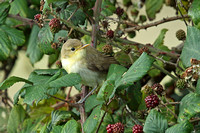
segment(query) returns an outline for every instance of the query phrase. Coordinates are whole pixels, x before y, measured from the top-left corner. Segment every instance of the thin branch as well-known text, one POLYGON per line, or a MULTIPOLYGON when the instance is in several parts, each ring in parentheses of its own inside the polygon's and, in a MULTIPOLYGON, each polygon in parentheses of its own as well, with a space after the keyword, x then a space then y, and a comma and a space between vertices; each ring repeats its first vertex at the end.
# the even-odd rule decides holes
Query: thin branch
POLYGON ((176 105, 181 103, 179 102, 167 102, 169 103, 165 103, 165 105, 176 105))
POLYGON ((102 0, 96 0, 94 10, 94 21, 92 21, 93 25, 92 23, 92 46, 95 47, 96 47, 97 43, 97 35, 99 31, 99 18, 101 10, 101 8, 102 0))
POLYGON ((78 6, 76 9, 67 20, 68 21, 72 20, 71 19, 77 11, 79 8, 78 6))
POLYGON ((29 25, 30 25, 31 28, 34 24, 36 24, 34 20, 32 19, 22 17, 18 15, 9 14, 8 17, 21 21, 26 24, 29 25))
POLYGON ((133 115, 131 112, 131 111, 127 105, 126 104, 126 108, 125 108, 128 113, 131 117, 134 123, 137 124, 142 125, 142 123, 137 120, 133 115))
POLYGON ((189 18, 189 16, 188 15, 184 15, 182 16, 176 16, 172 17, 164 18, 161 20, 151 23, 144 25, 132 27, 124 29, 124 32, 129 32, 137 30, 146 29, 150 27, 156 26, 164 23, 176 20, 185 18, 189 18))
POLYGON ((163 68, 159 66, 154 63, 153 64, 152 66, 164 73, 169 76, 174 80, 177 81, 179 79, 173 75, 169 72, 163 68))
POLYGON ((104 112, 103 117, 102 115, 101 120, 97 128, 96 133, 98 133, 99 130, 101 125, 103 122, 103 120, 106 114, 106 112, 104 112))

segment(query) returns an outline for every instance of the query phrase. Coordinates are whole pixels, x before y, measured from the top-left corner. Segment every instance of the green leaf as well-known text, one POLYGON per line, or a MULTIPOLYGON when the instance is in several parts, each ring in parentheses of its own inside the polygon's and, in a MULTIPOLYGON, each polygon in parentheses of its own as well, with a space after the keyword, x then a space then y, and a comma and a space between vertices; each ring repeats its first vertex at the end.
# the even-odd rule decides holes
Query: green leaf
POLYGON ((133 82, 135 82, 139 80, 146 74, 147 74, 148 71, 152 65, 152 64, 154 61, 155 60, 146 54, 148 53, 143 53, 134 63, 122 77, 116 84, 116 85, 115 89, 120 88, 125 88, 133 84, 133 82))
POLYGON ((4 23, 6 19, 10 8, 10 4, 7 2, 1 2, 0 5, 0 24, 3 24, 4 23))
POLYGON ((53 41, 53 35, 50 29, 49 25, 46 25, 39 31, 38 36, 38 45, 41 51, 45 54, 51 54, 55 53, 54 49, 52 47, 51 49, 51 44, 53 41))
POLYGON ((199 34, 200 34, 200 30, 194 27, 188 26, 187 30, 187 34, 186 41, 185 41, 183 49, 180 57, 182 61, 184 66, 187 67, 191 66, 190 61, 191 58, 195 58, 199 60, 200 58, 200 45, 198 45, 200 41, 199 34))
MULTIPOLYGON (((57 73, 60 69, 38 69, 34 70, 35 73, 39 75, 51 75, 51 76, 57 73)), ((66 73, 67 72, 63 69, 62 68, 62 73, 66 73)))
POLYGON ((23 107, 21 106, 23 105, 17 105, 13 107, 10 114, 8 122, 7 129, 8 133, 16 133, 20 131, 18 129, 23 122, 26 116, 26 113, 23 107))
POLYGON ((199 94, 200 94, 200 79, 198 79, 196 89, 196 93, 199 94))
POLYGON ((84 25, 86 18, 85 14, 84 13, 81 8, 78 8, 78 10, 74 13, 75 9, 76 11, 77 7, 76 5, 68 5, 66 9, 63 11, 61 11, 61 17, 62 19, 66 19, 67 20, 73 13, 75 14, 70 18, 72 19, 70 19, 72 23, 76 26, 80 25, 84 25))
POLYGON ((165 133, 191 133, 193 129, 193 125, 188 121, 183 121, 185 122, 182 122, 171 127, 167 129, 165 133))
POLYGON ((60 55, 59 51, 56 51, 55 54, 53 54, 49 55, 48 62, 48 67, 51 67, 58 59, 60 55))
POLYGON ((12 49, 11 43, 6 33, 1 29, 0 30, 0 61, 6 60, 9 56, 11 51, 11 47, 12 49))
POLYGON ((48 5, 49 4, 54 2, 65 1, 69 1, 67 0, 47 0, 48 5))
POLYGON ((28 42, 28 46, 27 49, 26 54, 29 58, 32 64, 33 64, 40 60, 43 56, 43 54, 40 50, 36 42, 37 42, 37 37, 40 30, 40 28, 36 25, 34 25, 31 32, 28 42))
POLYGON ((26 0, 14 0, 11 4, 11 8, 9 13, 12 14, 18 14, 23 17, 27 17, 29 12, 28 11, 28 5, 26 0))
POLYGON ((166 46, 164 46, 164 40, 166 33, 168 30, 169 29, 162 29, 159 36, 157 38, 153 44, 154 47, 165 51, 169 51, 168 47, 166 46))
POLYGON ((73 73, 69 74, 66 74, 68 75, 62 76, 62 77, 55 80, 49 83, 50 87, 57 87, 55 88, 63 87, 67 87, 76 85, 81 82, 81 78, 80 75, 73 73))
POLYGON ((0 132, 6 132, 8 120, 10 111, 11 110, 6 107, 0 107, 0 126, 1 124, 0 128, 0 132))
POLYGON ((125 67, 115 64, 111 64, 111 67, 110 65, 109 70, 107 75, 107 79, 101 87, 98 93, 97 98, 99 100, 103 100, 103 101, 108 99, 111 94, 112 94, 115 84, 117 84, 118 81, 127 69, 125 67))
POLYGON ((78 121, 72 120, 71 120, 67 122, 64 126, 61 132, 62 133, 79 133, 80 131, 80 127, 78 123, 76 122, 78 121))
POLYGON ((61 132, 63 128, 63 126, 53 126, 51 133, 61 133, 61 132))
POLYGON ((94 93, 94 95, 92 95, 89 97, 87 99, 85 103, 85 110, 86 112, 90 112, 92 109, 98 105, 102 104, 104 102, 102 101, 97 100, 96 96, 97 97, 94 93))
POLYGON ((114 4, 110 2, 112 1, 108 0, 105 0, 102 2, 101 9, 102 9, 101 14, 105 16, 110 16, 114 14, 112 13, 116 11, 116 8, 114 4))
POLYGON ((185 96, 184 97, 181 101, 180 103, 179 110, 178 122, 184 121, 186 120, 190 120, 190 118, 191 118, 197 114, 200 113, 200 96, 198 94, 194 93, 190 93, 185 96))
POLYGON ((150 20, 151 20, 155 19, 156 15, 156 13, 157 13, 161 10, 164 0, 146 0, 145 4, 146 8, 146 12, 149 19, 150 20))
POLYGON ((192 4, 188 12, 188 14, 192 19, 194 24, 199 28, 200 28, 200 22, 199 24, 200 20, 200 17, 199 19, 200 13, 200 1, 198 0, 193 0, 192 4))
POLYGON ((11 76, 13 77, 8 78, 1 83, 0 84, 0 90, 4 90, 8 88, 14 84, 14 83, 19 82, 24 82, 30 84, 34 84, 30 81, 19 77, 11 76))
POLYGON ((94 130, 97 125, 98 122, 100 118, 101 111, 100 107, 101 109, 101 106, 97 106, 92 112, 85 122, 83 126, 84 130, 84 132, 89 133, 94 133, 94 130))
POLYGON ((166 119, 158 112, 154 109, 152 110, 151 110, 147 117, 145 122, 143 131, 147 133, 165 133, 165 130, 168 128, 168 124, 166 119))
POLYGON ((60 41, 57 39, 62 38, 66 38, 68 36, 68 32, 65 30, 60 30, 59 32, 55 34, 54 42, 58 43, 60 41))
POLYGON ((21 46, 25 43, 25 37, 23 31, 18 30, 7 26, 6 25, 2 25, 0 28, 4 30, 5 34, 6 32, 12 44, 13 43, 14 45, 21 46))

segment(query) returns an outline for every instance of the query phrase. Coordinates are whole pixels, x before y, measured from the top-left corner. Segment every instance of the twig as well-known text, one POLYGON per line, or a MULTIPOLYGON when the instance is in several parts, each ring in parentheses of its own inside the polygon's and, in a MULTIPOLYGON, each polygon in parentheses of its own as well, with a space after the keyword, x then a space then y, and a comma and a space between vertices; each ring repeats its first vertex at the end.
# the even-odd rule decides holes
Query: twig
POLYGON ((165 103, 165 105, 176 105, 181 103, 179 102, 167 102, 169 103, 165 103))
POLYGON ((18 15, 9 14, 8 17, 13 18, 20 21, 24 22, 26 24, 30 25, 31 28, 34 24, 36 24, 34 20, 32 19, 25 18, 18 15))
POLYGON ((68 21, 72 20, 71 19, 77 11, 79 8, 78 6, 76 9, 67 20, 68 21))
POLYGON ((126 104, 126 108, 125 108, 128 113, 131 117, 134 123, 137 124, 142 125, 142 123, 137 120, 133 115, 131 112, 131 111, 127 105, 126 104))
POLYGON ((97 43, 97 35, 99 31, 99 18, 101 10, 101 8, 102 0, 96 0, 94 10, 94 21, 92 21, 93 25, 92 23, 92 46, 95 47, 96 47, 97 43))
POLYGON ((129 32, 137 30, 146 29, 150 27, 156 26, 164 23, 176 20, 185 18, 189 18, 189 16, 188 15, 184 15, 182 16, 176 16, 167 18, 163 18, 163 19, 156 22, 151 23, 149 24, 138 26, 128 28, 124 29, 124 32, 129 32))
MULTIPOLYGON (((176 0, 175 0, 176 4, 176 7, 181 15, 182 18, 186 26, 188 26, 181 11, 179 8, 177 3, 176 0)), ((182 2, 181 3, 183 6, 182 2)), ((186 11, 185 7, 184 8, 186 11)))
POLYGON ((106 112, 104 112, 103 117, 102 115, 101 120, 97 128, 96 133, 98 133, 99 130, 104 118, 106 114, 106 112))
POLYGON ((200 118, 197 118, 189 121, 192 123, 200 121, 200 118))
POLYGON ((154 63, 153 64, 152 66, 156 68, 162 72, 169 76, 174 80, 177 81, 179 79, 173 75, 169 72, 163 68, 159 66, 154 63))
POLYGON ((172 115, 177 119, 178 119, 178 116, 169 108, 167 106, 163 101, 159 98, 161 102, 161 106, 162 105, 168 109, 166 110, 169 110, 172 115))
POLYGON ((69 99, 72 88, 73 87, 70 87, 67 95, 66 100, 68 100, 69 99))

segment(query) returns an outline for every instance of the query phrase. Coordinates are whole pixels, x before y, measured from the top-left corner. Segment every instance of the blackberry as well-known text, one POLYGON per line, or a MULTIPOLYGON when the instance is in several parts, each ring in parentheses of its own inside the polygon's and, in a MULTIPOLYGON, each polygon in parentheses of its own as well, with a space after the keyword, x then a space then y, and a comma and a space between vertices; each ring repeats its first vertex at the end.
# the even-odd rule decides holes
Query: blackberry
POLYGON ((159 99, 157 95, 150 95, 145 98, 146 107, 149 108, 153 108, 159 105, 159 99))
POLYGON ((121 7, 119 7, 116 9, 116 13, 119 17, 123 15, 124 11, 121 7))
POLYGON ((50 25, 51 32, 55 33, 59 31, 61 27, 60 21, 56 18, 55 18, 51 19, 51 21, 49 23, 49 27, 50 25))
POLYGON ((109 25, 107 21, 103 21, 102 24, 103 28, 106 29, 109 25))
POLYGON ((181 29, 176 32, 176 36, 178 40, 182 40, 182 41, 186 39, 186 34, 184 30, 181 29))
POLYGON ((112 38, 114 37, 114 31, 110 30, 108 30, 107 33, 107 37, 112 38))
POLYGON ((143 127, 140 125, 134 125, 132 129, 133 133, 143 133, 143 127))
POLYGON ((152 86, 151 88, 159 95, 162 95, 162 93, 164 90, 162 85, 158 83, 156 83, 153 85, 152 86))
POLYGON ((104 45, 102 48, 103 52, 107 54, 112 54, 113 52, 113 47, 111 45, 107 44, 108 45, 104 45))
POLYGON ((184 79, 179 79, 178 81, 177 79, 176 86, 178 89, 182 89, 186 87, 186 83, 184 79))
POLYGON ((36 14, 34 17, 35 20, 39 23, 41 20, 41 14, 36 14))
POLYGON ((124 125, 121 123, 119 122, 113 125, 113 133, 124 133, 124 125))
POLYGON ((107 128, 106 126, 107 133, 113 133, 113 124, 108 124, 107 128))

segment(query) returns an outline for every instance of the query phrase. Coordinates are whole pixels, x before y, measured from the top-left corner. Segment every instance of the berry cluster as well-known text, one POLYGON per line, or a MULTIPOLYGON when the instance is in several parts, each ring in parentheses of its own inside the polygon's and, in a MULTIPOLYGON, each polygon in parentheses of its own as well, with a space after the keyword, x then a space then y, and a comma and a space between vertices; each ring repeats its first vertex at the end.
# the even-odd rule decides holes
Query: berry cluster
POLYGON ((34 17, 34 19, 37 23, 39 27, 42 27, 43 26, 43 22, 42 15, 40 14, 36 14, 34 17))
POLYGON ((107 44, 103 46, 102 49, 104 53, 108 54, 112 54, 113 52, 113 47, 111 45, 107 44))
POLYGON ((157 95, 150 95, 145 98, 146 107, 149 108, 153 108, 159 105, 159 99, 157 95))
POLYGON ((107 133, 124 133, 124 125, 122 123, 118 122, 119 123, 111 124, 110 124, 106 127, 107 133))
POLYGON ((186 39, 186 34, 184 30, 181 29, 176 32, 176 36, 178 40, 182 40, 182 41, 186 39))
POLYGON ((133 133, 143 133, 143 127, 140 125, 134 125, 132 129, 133 133))
POLYGON ((125 11, 121 8, 119 6, 116 10, 116 14, 119 16, 122 16, 124 12, 125 11))
POLYGON ((107 37, 112 38, 114 37, 114 31, 110 30, 108 30, 107 33, 107 37))
POLYGON ((51 32, 55 33, 59 31, 61 27, 60 21, 56 18, 55 18, 51 19, 51 21, 49 23, 49 27, 50 25, 51 32))
POLYGON ((196 81, 198 80, 200 73, 200 60, 194 59, 193 58, 189 61, 191 62, 191 66, 187 68, 183 74, 182 73, 181 78, 184 78, 185 80, 196 81))
POLYGON ((152 86, 151 88, 159 95, 162 95, 162 93, 164 90, 162 85, 158 83, 156 83, 153 85, 152 86))
POLYGON ((186 83, 184 79, 179 79, 178 81, 177 79, 176 86, 178 89, 184 89, 186 87, 186 83))

